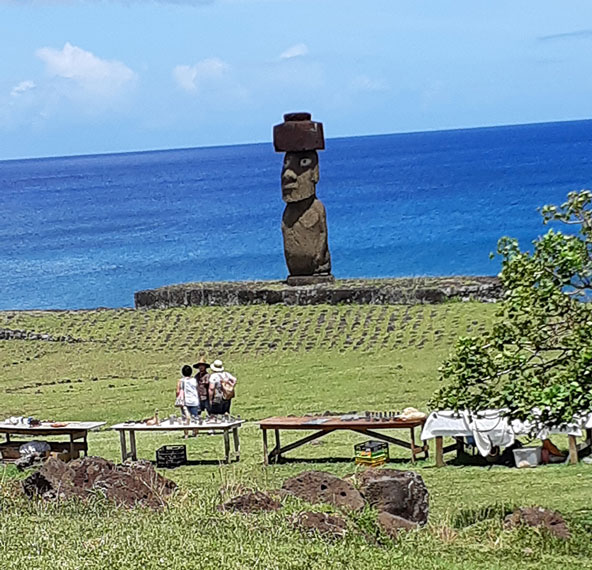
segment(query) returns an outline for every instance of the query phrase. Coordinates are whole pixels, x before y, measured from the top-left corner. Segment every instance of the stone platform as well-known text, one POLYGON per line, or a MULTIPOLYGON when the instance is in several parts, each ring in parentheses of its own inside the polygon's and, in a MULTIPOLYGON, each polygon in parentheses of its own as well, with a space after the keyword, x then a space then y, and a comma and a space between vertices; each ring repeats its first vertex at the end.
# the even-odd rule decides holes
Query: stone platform
POLYGON ((497 277, 419 277, 413 278, 363 279, 338 279, 333 282, 313 285, 291 286, 281 281, 207 282, 187 283, 136 292, 134 298, 136 308, 163 308, 189 306, 228 306, 272 304, 294 305, 337 304, 364 304, 381 305, 404 304, 432 304, 450 301, 469 301, 494 302, 502 297, 502 287, 497 277))

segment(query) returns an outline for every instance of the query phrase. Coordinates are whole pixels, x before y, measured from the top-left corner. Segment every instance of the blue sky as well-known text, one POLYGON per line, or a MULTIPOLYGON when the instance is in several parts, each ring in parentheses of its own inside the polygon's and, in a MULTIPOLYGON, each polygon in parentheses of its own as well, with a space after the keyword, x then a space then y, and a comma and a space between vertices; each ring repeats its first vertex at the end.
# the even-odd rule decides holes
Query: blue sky
POLYGON ((472 0, 189 0, 0 0, 0 159, 203 146, 270 141, 272 127, 286 111, 308 110, 324 124, 327 137, 590 118, 592 114, 592 1, 583 0, 561 3, 554 0, 500 0, 479 3, 472 0))

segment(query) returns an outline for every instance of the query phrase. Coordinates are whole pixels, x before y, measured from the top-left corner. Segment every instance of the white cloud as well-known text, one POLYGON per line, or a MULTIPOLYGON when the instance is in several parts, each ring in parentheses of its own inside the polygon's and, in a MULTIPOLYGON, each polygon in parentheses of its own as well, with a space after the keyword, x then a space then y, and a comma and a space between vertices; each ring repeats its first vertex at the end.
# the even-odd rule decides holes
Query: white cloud
POLYGON ((224 76, 231 67, 222 60, 218 58, 209 58, 200 61, 191 66, 187 65, 178 65, 172 70, 173 78, 180 88, 189 92, 196 92, 200 90, 206 82, 220 78, 224 76))
POLYGON ((49 75, 73 81, 87 91, 98 95, 109 96, 117 95, 124 87, 136 79, 136 74, 122 62, 114 60, 105 60, 98 57, 93 54, 67 42, 61 51, 48 47, 39 48, 36 52, 36 56, 46 64, 46 69, 49 75))
POLYGON ((31 80, 24 80, 12 88, 11 93, 11 97, 17 97, 28 91, 33 90, 36 86, 35 82, 31 80))
POLYGON ((355 90, 360 91, 368 91, 372 92, 383 91, 387 90, 387 85, 383 80, 370 78, 369 76, 362 74, 354 78, 351 83, 351 87, 355 90))
POLYGON ((308 47, 305 43, 300 43, 292 46, 288 48, 279 55, 280 59, 287 59, 304 56, 309 53, 308 47))

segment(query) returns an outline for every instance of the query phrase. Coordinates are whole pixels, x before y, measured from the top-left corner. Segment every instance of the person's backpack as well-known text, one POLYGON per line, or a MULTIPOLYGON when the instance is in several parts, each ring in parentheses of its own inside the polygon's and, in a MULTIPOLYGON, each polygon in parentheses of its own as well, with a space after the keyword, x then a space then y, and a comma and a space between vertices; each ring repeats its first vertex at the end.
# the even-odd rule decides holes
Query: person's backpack
POLYGON ((220 383, 223 399, 228 400, 232 399, 235 395, 235 387, 236 381, 224 373, 221 379, 220 383))

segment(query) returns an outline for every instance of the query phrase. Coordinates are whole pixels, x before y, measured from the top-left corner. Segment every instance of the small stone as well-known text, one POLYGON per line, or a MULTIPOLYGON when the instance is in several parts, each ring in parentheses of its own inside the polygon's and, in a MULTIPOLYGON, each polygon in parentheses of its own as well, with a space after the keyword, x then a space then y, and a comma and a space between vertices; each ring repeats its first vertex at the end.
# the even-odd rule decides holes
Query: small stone
POLYGON ((309 533, 317 533, 321 535, 333 538, 343 538, 347 533, 347 524, 342 518, 325 513, 315 512, 303 512, 295 516, 293 520, 293 525, 302 531, 309 533))
POLYGON ((554 537, 566 540, 570 538, 571 534, 564 518, 559 512, 541 507, 521 507, 516 510, 505 518, 504 525, 507 528, 515 528, 523 524, 529 526, 536 528, 542 528, 547 529, 554 537))
POLYGON ((377 520, 380 526, 390 538, 396 539, 400 530, 415 530, 420 526, 416 523, 395 515, 393 515, 385 511, 379 513, 377 520))

